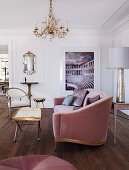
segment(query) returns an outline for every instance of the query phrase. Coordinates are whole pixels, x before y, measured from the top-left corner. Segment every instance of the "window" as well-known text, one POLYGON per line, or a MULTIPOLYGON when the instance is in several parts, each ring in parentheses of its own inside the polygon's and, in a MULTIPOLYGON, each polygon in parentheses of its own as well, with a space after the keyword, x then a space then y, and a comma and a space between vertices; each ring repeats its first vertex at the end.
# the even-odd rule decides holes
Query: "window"
POLYGON ((0 79, 7 80, 9 79, 9 70, 8 67, 9 69, 8 64, 8 55, 2 54, 0 54, 0 79))

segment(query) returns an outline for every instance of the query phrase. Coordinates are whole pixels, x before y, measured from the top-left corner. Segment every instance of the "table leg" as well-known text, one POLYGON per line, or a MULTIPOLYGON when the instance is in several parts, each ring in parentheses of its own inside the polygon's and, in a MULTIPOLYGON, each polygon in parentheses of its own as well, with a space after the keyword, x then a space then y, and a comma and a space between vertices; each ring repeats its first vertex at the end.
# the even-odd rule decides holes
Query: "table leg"
POLYGON ((8 107, 8 113, 10 120, 12 117, 12 112, 10 107, 8 107))
POLYGON ((40 121, 38 121, 38 141, 40 141, 39 135, 40 131, 40 121))
POLYGON ((38 108, 38 102, 36 102, 36 108, 38 108))
POLYGON ((116 128, 117 124, 117 106, 114 105, 114 143, 116 143, 116 130, 117 126, 116 128))
POLYGON ((21 127, 20 126, 16 120, 16 123, 20 130, 22 131, 21 127))
POLYGON ((27 84, 28 86, 28 94, 30 101, 30 106, 31 104, 31 95, 32 97, 31 90, 31 84, 27 84))
POLYGON ((44 109, 44 102, 42 102, 43 107, 44 109))
POLYGON ((16 120, 16 127, 14 137, 13 141, 16 142, 16 139, 18 128, 22 131, 22 130, 20 126, 16 120))
POLYGON ((16 127, 14 137, 13 141, 16 142, 16 137, 18 129, 18 125, 16 123, 16 127))

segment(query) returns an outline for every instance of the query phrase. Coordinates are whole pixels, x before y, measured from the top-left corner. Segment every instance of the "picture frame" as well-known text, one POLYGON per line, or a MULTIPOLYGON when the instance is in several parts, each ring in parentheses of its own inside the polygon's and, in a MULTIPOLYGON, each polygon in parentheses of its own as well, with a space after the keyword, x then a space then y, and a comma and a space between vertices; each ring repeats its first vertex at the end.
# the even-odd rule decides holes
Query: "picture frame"
POLYGON ((23 67, 23 72, 29 75, 33 74, 34 72, 35 74, 35 56, 32 52, 28 51, 27 53, 23 55, 23 65, 24 69, 23 67))
POLYGON ((66 89, 65 85, 66 86, 65 78, 66 76, 65 69, 66 57, 65 59, 66 52, 93 52, 94 54, 94 89, 99 90, 100 90, 100 48, 98 47, 62 47, 60 50, 60 95, 63 96, 69 95, 73 93, 73 90, 66 90, 66 89))

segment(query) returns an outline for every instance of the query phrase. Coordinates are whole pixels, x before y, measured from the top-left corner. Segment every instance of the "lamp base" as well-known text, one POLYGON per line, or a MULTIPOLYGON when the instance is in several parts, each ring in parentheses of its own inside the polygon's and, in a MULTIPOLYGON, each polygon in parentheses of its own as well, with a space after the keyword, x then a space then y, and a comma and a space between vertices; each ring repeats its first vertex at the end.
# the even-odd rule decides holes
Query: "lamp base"
POLYGON ((117 95, 116 102, 119 103, 125 103, 125 96, 124 83, 124 69, 120 68, 119 70, 118 68, 118 72, 117 85, 117 95))

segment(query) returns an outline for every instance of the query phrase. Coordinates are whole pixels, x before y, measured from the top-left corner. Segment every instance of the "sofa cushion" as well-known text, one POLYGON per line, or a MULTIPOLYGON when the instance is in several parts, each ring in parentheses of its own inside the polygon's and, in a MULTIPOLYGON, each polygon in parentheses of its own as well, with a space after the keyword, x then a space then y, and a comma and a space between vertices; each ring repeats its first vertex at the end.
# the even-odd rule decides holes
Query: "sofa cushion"
POLYGON ((77 170, 75 167, 68 162, 66 162, 66 161, 59 158, 53 156, 49 156, 49 157, 37 164, 38 165, 34 167, 33 170, 77 170))
POLYGON ((89 98, 87 100, 87 105, 91 104, 99 100, 100 99, 100 95, 95 96, 97 97, 89 98))
POLYGON ((14 168, 7 166, 0 165, 0 170, 21 170, 17 168, 14 168))
POLYGON ((60 113, 65 112, 73 111, 74 106, 70 106, 60 105, 56 105, 54 108, 54 113, 57 112, 62 112, 60 113))
POLYGON ((69 106, 70 106, 73 101, 74 97, 73 95, 69 95, 67 96, 66 96, 62 104, 62 105, 69 106))
POLYGON ((74 99, 73 103, 72 104, 72 105, 80 107, 82 106, 84 99, 87 93, 87 90, 83 89, 82 90, 78 89, 75 89, 73 93, 74 99))
POLYGON ((86 96, 84 100, 83 106, 86 106, 87 104, 87 99, 90 98, 94 98, 99 95, 101 99, 102 97, 100 94, 100 92, 93 90, 89 92, 86 96))
POLYGON ((77 170, 73 165, 66 161, 56 157, 47 155, 33 155, 31 156, 23 156, 11 158, 1 161, 0 162, 0 170, 77 170))

